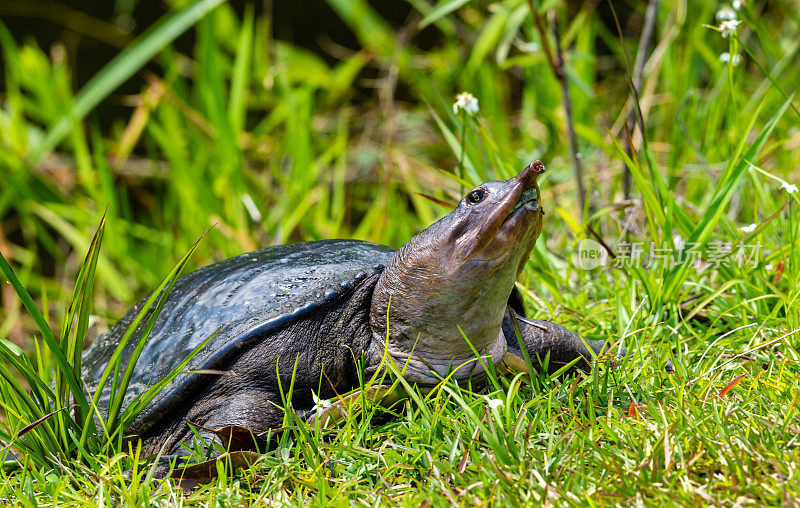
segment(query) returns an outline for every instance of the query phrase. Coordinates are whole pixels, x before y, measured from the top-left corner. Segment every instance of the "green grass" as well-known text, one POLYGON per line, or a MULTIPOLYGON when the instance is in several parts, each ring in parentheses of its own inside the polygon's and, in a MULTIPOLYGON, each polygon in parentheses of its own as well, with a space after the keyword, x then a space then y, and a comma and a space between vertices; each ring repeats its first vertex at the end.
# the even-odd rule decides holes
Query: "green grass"
MULTIPOLYGON (((270 20, 249 8, 241 15, 215 2, 190 2, 143 35, 79 91, 63 52, 15 39, 0 25, 5 84, 0 107, 0 249, 33 300, 21 306, 10 286, 1 286, 0 335, 27 350, 31 376, 42 379, 38 396, 54 381, 54 405, 32 408, 20 418, 3 416, 3 446, 27 423, 70 404, 69 368, 49 352, 62 347, 72 360, 94 313, 104 329, 163 279, 206 229, 213 228, 186 260, 190 269, 273 243, 341 237, 358 238, 396 246, 445 213, 463 186, 510 176, 538 157, 549 169, 541 184, 546 215, 543 233, 520 280, 531 316, 554 320, 592 339, 614 338, 634 353, 619 364, 599 364, 588 375, 562 380, 523 376, 500 380, 496 391, 450 386, 427 395, 415 393, 387 418, 374 406, 352 414, 324 439, 302 423, 280 435, 280 445, 238 475, 219 464, 220 476, 188 495, 169 482, 125 484, 124 470, 144 479, 151 467, 116 439, 84 455, 75 449, 66 410, 25 434, 44 459, 0 471, 0 499, 28 506, 45 503, 229 505, 249 501, 290 504, 541 504, 798 504, 800 337, 799 193, 786 191, 800 179, 800 114, 796 97, 800 24, 794 2, 745 3, 735 37, 720 37, 714 2, 662 2, 637 105, 630 97, 627 66, 637 53, 644 5, 623 23, 624 42, 590 5, 568 11, 548 1, 534 7, 557 10, 574 120, 589 193, 584 217, 577 201, 559 81, 549 66, 527 1, 410 3, 415 9, 404 27, 392 27, 363 0, 328 0, 361 43, 359 52, 332 48, 335 63, 272 36, 270 20), (590 227, 620 255, 626 244, 644 248, 643 261, 582 270, 575 256, 590 227), (122 98, 114 89, 152 58, 154 70, 140 94, 122 98), (103 101, 130 106, 130 118, 101 128, 93 111, 103 101), (651 245, 708 261, 670 266, 647 261, 651 245), (451 111, 455 95, 466 89, 481 101, 475 119, 451 111), (630 159, 624 122, 638 105, 647 134, 631 133, 636 150, 630 159), (192 52, 181 54, 169 42, 186 29, 194 33, 192 52), (424 24, 441 39, 423 51, 414 38, 424 24), (634 183, 630 202, 624 198, 621 181, 626 165, 634 183), (105 209, 102 247, 89 249, 105 209), (45 348, 48 328, 68 343, 45 348), (719 61, 723 51, 742 55, 739 66, 719 61), (28 318, 23 308, 36 302, 42 317, 28 318), (667 357, 676 365, 674 377, 662 371, 667 357)), ((6 409, 25 397, 2 385, 6 409)))

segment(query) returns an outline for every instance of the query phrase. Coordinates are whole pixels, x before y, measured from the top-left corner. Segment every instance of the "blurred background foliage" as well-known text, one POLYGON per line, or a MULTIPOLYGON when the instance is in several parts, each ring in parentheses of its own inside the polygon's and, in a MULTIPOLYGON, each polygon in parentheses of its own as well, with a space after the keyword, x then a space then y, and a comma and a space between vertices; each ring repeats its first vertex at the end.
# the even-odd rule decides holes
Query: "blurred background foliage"
MULTIPOLYGON (((726 4, 696 0, 650 1, 656 11, 653 39, 641 48, 648 2, 613 2, 621 34, 608 1, 382 1, 236 2, 137 0, 91 1, 0 0, 2 67, 0 105, 0 249, 48 312, 61 308, 103 211, 108 213, 95 290, 97 315, 110 321, 148 292, 207 228, 213 228, 189 262, 194 267, 280 242, 346 237, 398 246, 448 210, 463 186, 512 175, 533 159, 542 159, 549 170, 543 183, 546 228, 526 271, 526 282, 542 316, 562 313, 599 335, 608 325, 598 315, 625 319, 646 293, 651 303, 644 313, 660 323, 667 308, 677 323, 690 302, 716 293, 722 283, 733 280, 744 295, 716 309, 723 316, 742 303, 764 315, 784 315, 796 295, 790 274, 772 284, 775 264, 786 256, 797 224, 790 213, 780 214, 757 233, 769 236, 767 252, 754 265, 720 273, 602 269, 600 274, 576 269, 571 256, 590 224, 605 241, 673 242, 676 237, 689 238, 696 224, 709 224, 714 232, 702 240, 737 241, 742 225, 764 222, 792 198, 763 172, 735 169, 751 163, 788 181, 798 181, 800 135, 797 111, 786 102, 800 81, 797 1, 746 2, 738 37, 750 54, 714 29, 726 4), (577 192, 561 86, 543 46, 554 46, 556 31, 564 54, 564 68, 588 195, 585 213, 577 192), (207 9, 160 48, 141 44, 159 27, 177 26, 176 17, 192 8, 207 9), (642 82, 637 83, 649 150, 642 154, 642 133, 634 127, 629 81, 640 53, 642 82), (475 119, 452 113, 454 95, 466 89, 478 98, 481 109, 475 119), (632 129, 634 184, 629 196, 624 185, 626 124, 632 129), (765 289, 782 294, 779 303, 755 301, 765 289), (533 7, 548 27, 544 41, 530 13, 533 7), (742 54, 736 67, 720 59, 722 53, 742 54), (648 152, 659 178, 634 176, 648 174, 648 152), (464 180, 458 179, 464 133, 464 180), (660 185, 668 190, 668 198, 654 201, 660 185), (105 83, 95 78, 105 67, 105 83), (720 202, 719 188, 730 190, 720 202)), ((0 312, 0 334, 18 341, 26 335, 15 295, 4 284, 0 312)))

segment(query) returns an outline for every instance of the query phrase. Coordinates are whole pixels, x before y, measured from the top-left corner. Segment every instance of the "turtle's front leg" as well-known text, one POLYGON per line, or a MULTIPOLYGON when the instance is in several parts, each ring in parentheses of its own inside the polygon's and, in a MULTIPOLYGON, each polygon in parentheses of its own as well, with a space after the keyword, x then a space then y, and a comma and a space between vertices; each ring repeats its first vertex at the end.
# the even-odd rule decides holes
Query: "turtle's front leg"
POLYGON ((521 349, 513 324, 516 321, 523 342, 534 368, 544 364, 546 358, 549 352, 549 360, 547 366, 548 374, 552 374, 564 366, 578 359, 573 368, 588 370, 592 357, 609 352, 612 346, 611 341, 589 341, 584 339, 579 335, 563 327, 552 322, 521 317, 509 308, 503 322, 503 332, 507 340, 508 350, 505 360, 506 365, 514 370, 525 370, 524 354, 521 349))

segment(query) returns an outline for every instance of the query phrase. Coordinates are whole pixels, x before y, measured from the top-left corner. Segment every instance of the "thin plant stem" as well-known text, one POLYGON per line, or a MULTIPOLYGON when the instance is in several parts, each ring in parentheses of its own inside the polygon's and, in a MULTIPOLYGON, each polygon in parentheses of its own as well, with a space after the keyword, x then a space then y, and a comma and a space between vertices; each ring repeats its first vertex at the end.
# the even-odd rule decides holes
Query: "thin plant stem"
POLYGON ((580 153, 578 149, 577 137, 574 126, 571 97, 569 93, 569 85, 565 70, 565 64, 562 51, 557 17, 554 12, 553 21, 553 36, 555 47, 553 51, 550 46, 548 32, 542 16, 537 9, 533 0, 528 0, 528 4, 546 56, 549 64, 561 85, 562 100, 565 112, 567 133, 578 194, 578 200, 582 220, 585 214, 586 198, 586 191, 583 177, 584 169, 580 153))
MULTIPOLYGON (((628 81, 633 101, 633 107, 636 115, 635 117, 639 122, 639 126, 641 131, 642 147, 644 151, 644 158, 647 163, 650 170, 652 181, 656 182, 661 176, 656 174, 656 169, 649 153, 647 137, 645 129, 643 114, 640 105, 640 98, 638 90, 634 81, 630 60, 622 33, 622 29, 615 9, 613 3, 609 0, 608 4, 612 13, 621 47, 625 60, 626 66, 628 73, 628 81)), ((663 208, 663 199, 660 186, 655 184, 654 189, 660 207, 663 208)))
MULTIPOLYGON (((735 56, 738 52, 737 45, 737 37, 731 36, 729 40, 729 58, 727 66, 728 82, 731 100, 730 103, 733 114, 733 122, 738 123, 740 116, 735 112, 738 112, 737 101, 737 94, 736 92, 734 70, 735 64, 734 60, 735 56)), ((738 126, 733 132, 739 132, 738 126)))
POLYGON ((578 148, 577 136, 575 132, 571 98, 569 92, 569 85, 565 70, 565 64, 562 51, 557 19, 554 14, 553 25, 553 30, 555 45, 556 62, 561 70, 557 75, 559 76, 566 119, 566 126, 578 192, 578 198, 582 217, 584 216, 586 201, 586 191, 583 178, 584 170, 581 155, 578 148))
MULTIPOLYGON (((646 62, 650 44, 653 36, 660 0, 649 0, 641 33, 639 46, 634 64, 633 80, 634 86, 638 89, 642 88, 645 62, 646 62)), ((625 166, 623 174, 623 195, 626 200, 630 197, 631 183, 630 167, 625 166)), ((632 108, 627 122, 630 126, 632 134, 636 128, 635 110, 632 108)), ((628 157, 632 156, 633 147, 628 143, 627 150, 628 157)))
POLYGON ((466 133, 467 116, 466 112, 462 109, 461 116, 462 123, 461 138, 461 151, 459 161, 459 173, 458 175, 460 180, 459 191, 459 195, 463 195, 465 190, 463 183, 464 175, 464 161, 465 155, 466 133))
MULTIPOLYGON (((764 76, 768 79, 775 89, 777 91, 782 95, 783 99, 788 101, 789 97, 781 86, 776 81, 772 75, 759 61, 746 45, 741 40, 735 32, 731 37, 735 38, 739 44, 739 46, 749 57, 752 62, 757 66, 764 76)), ((789 106, 797 116, 800 118, 800 112, 792 102, 789 106)))

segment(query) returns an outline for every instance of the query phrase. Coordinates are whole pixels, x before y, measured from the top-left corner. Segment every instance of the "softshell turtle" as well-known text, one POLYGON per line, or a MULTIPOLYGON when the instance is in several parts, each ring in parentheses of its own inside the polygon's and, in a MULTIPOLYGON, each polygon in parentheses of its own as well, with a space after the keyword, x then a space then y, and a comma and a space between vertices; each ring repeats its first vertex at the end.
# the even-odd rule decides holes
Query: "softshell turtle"
MULTIPOLYGON (((407 381, 429 388, 449 374, 456 380, 480 379, 489 361, 501 370, 524 368, 525 364, 512 321, 514 316, 530 358, 549 356, 551 371, 577 358, 588 360, 605 346, 602 341, 590 343, 554 323, 527 319, 514 285, 540 233, 544 214, 536 179, 545 167, 537 161, 509 180, 487 182, 469 191, 453 211, 409 240, 397 251, 367 242, 340 240, 299 243, 267 248, 214 264, 177 279, 137 363, 126 401, 165 376, 210 335, 213 339, 134 421, 127 433, 140 436, 147 450, 174 453, 193 435, 189 422, 205 430, 239 425, 259 434, 281 426, 285 416, 280 392, 293 384, 292 407, 303 418, 317 418, 313 397, 329 398, 359 388, 359 368, 366 377, 376 373, 391 357, 407 381)), ((84 354, 83 373, 89 387, 96 383, 125 331, 141 307, 138 303, 84 354)), ((135 334, 122 360, 125 364, 138 338, 135 334)))

